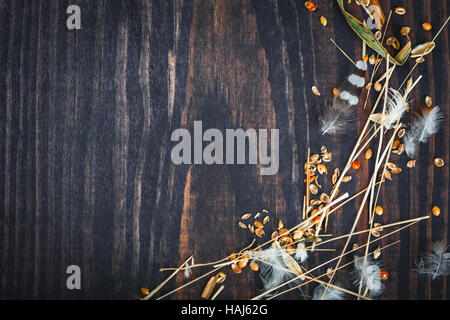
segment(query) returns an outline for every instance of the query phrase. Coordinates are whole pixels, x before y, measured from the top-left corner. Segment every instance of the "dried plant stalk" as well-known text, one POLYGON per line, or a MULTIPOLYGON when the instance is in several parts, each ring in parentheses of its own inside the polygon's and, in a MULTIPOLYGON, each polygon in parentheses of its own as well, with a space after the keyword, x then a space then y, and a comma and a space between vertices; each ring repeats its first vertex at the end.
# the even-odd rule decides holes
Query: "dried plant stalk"
POLYGON ((202 298, 207 299, 211 296, 213 290, 216 284, 218 279, 218 275, 214 275, 216 276, 211 277, 207 283, 201 295, 202 298))

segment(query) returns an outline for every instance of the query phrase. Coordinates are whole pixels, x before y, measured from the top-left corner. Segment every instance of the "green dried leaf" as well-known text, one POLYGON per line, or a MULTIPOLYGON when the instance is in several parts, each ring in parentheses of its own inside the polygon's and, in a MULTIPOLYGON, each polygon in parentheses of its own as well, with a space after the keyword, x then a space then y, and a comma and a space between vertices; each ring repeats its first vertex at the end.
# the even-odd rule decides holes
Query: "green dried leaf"
MULTIPOLYGON (((387 50, 383 46, 376 38, 374 34, 367 28, 367 26, 346 11, 344 7, 343 0, 336 0, 346 20, 349 25, 353 30, 368 46, 374 50, 379 54, 386 59, 388 55, 387 50)), ((407 60, 411 52, 411 44, 410 40, 408 36, 406 36, 408 40, 406 44, 399 52, 395 58, 393 58, 389 55, 390 62, 394 63, 398 65, 403 65, 407 60)))
POLYGON ((426 42, 418 45, 412 50, 411 54, 411 58, 415 58, 424 56, 430 53, 435 48, 435 44, 432 40, 431 42, 426 42))

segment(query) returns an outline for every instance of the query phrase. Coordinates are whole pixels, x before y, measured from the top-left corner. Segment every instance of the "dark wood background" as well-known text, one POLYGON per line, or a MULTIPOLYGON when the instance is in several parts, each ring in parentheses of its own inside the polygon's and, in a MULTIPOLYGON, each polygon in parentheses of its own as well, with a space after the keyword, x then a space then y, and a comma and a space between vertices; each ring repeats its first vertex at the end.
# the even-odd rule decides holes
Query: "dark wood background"
MULTIPOLYGON (((361 56, 361 43, 347 25, 336 4, 329 0, 315 0, 320 9, 312 14, 305 9, 302 0, 225 0, 117 1, 1 0, 0 8, 0 298, 138 298, 140 286, 154 287, 169 274, 159 273, 159 267, 175 266, 193 254, 197 263, 216 260, 248 244, 252 237, 236 225, 241 213, 269 209, 274 219, 281 219, 290 227, 299 221, 304 191, 303 170, 307 147, 317 153, 324 144, 333 152, 334 160, 329 170, 343 167, 367 115, 367 110, 359 110, 357 129, 344 136, 322 136, 318 131, 317 108, 353 67, 328 40, 333 37, 354 59, 361 56), (277 175, 260 177, 257 166, 195 165, 172 165, 170 133, 178 127, 192 128, 193 120, 203 120, 203 128, 280 128, 280 170, 277 175), (82 272, 82 291, 66 289, 66 267, 72 264, 80 265, 82 272), (66 8, 72 4, 81 6, 82 30, 70 31, 66 29, 66 8), (311 93, 311 85, 316 85, 322 93, 320 99, 311 93), (325 28, 319 21, 320 14, 329 20, 325 28)), ((401 238, 401 243, 382 253, 382 260, 390 275, 382 299, 449 299, 447 276, 433 281, 418 276, 412 269, 418 254, 428 249, 430 240, 450 237, 448 222, 449 170, 432 166, 432 159, 437 155, 449 163, 449 115, 448 102, 449 45, 447 28, 439 37, 436 49, 413 74, 425 76, 410 98, 415 109, 428 94, 443 109, 446 116, 444 126, 429 144, 421 146, 416 169, 406 169, 406 155, 392 157, 405 171, 383 186, 380 202, 386 213, 376 221, 387 223, 428 214, 433 203, 442 209, 441 215, 385 240, 383 245, 401 238)), ((430 40, 448 15, 448 1, 394 1, 381 1, 386 14, 396 5, 403 5, 408 13, 403 16, 394 15, 388 33, 399 36, 400 26, 410 26, 413 45, 430 40), (423 21, 432 22, 433 32, 424 32, 420 26, 423 21)), ((229 273, 221 298, 244 299, 254 297, 262 287, 258 276, 247 269, 241 276, 229 273)), ((349 231, 360 202, 355 200, 330 219, 329 232, 340 235, 349 231)), ((366 187, 372 165, 362 159, 360 169, 343 191, 354 192, 366 187)), ((171 298, 199 298, 204 281, 176 294, 171 298)), ((398 86, 413 65, 414 60, 397 70, 391 84, 398 86)), ((353 288, 346 268, 336 278, 347 288, 353 288)), ((161 292, 165 292, 186 281, 180 276, 170 282, 161 292)), ((309 259, 310 266, 335 254, 322 253, 309 259)), ((365 230, 367 219, 364 215, 358 227, 365 230)), ((300 298, 299 292, 285 298, 300 298)), ((344 242, 336 242, 336 248, 341 249, 344 242)), ((313 285, 304 292, 311 295, 313 285)))

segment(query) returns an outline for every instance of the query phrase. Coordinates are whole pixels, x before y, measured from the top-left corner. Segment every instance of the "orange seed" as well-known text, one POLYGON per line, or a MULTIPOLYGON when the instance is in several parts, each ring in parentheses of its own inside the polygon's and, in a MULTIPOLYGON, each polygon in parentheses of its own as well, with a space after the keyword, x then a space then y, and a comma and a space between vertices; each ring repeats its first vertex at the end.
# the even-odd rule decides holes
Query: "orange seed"
POLYGON ((431 30, 432 28, 431 24, 427 22, 426 22, 422 24, 423 29, 427 31, 431 30))
POLYGON ((234 263, 235 264, 231 264, 231 267, 232 271, 236 273, 237 274, 241 274, 242 272, 241 267, 240 269, 239 265, 234 263))
POLYGON ((441 158, 435 158, 434 160, 434 164, 438 167, 443 167, 445 164, 444 160, 441 158))
POLYGON ((317 10, 317 6, 311 1, 306 1, 304 4, 306 8, 309 12, 313 12, 317 10))
POLYGON ((378 206, 375 207, 375 212, 376 214, 381 216, 383 213, 383 209, 382 207, 378 205, 378 206))
POLYGON ((438 216, 440 215, 440 208, 436 206, 434 206, 433 205, 432 210, 433 215, 438 216))
POLYGON ((254 262, 252 262, 249 266, 251 270, 255 271, 255 272, 259 270, 259 266, 258 263, 254 262))

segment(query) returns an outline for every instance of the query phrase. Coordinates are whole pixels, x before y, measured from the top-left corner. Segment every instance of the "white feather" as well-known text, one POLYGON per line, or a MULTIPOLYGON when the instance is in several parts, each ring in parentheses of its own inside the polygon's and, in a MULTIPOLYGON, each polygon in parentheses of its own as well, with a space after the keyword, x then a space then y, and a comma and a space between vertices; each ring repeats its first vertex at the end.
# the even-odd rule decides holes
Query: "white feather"
POLYGON ((343 133, 352 128, 351 124, 355 123, 356 117, 356 108, 340 99, 335 99, 331 105, 327 105, 321 112, 320 123, 322 134, 336 134, 343 133))
POLYGON ((186 264, 186 268, 184 272, 185 277, 188 278, 189 278, 192 273, 191 265, 192 267, 194 264, 194 258, 192 258, 191 261, 186 264))
POLYGON ((386 112, 387 116, 387 120, 384 125, 387 130, 395 126, 396 122, 400 120, 407 109, 408 105, 406 101, 400 93, 394 89, 390 88, 389 90, 389 94, 387 102, 387 108, 386 112))
POLYGON ((432 244, 431 252, 428 253, 421 257, 420 261, 417 263, 417 267, 416 271, 420 274, 429 275, 434 279, 440 277, 438 276, 449 274, 450 268, 450 253, 446 253, 447 245, 445 241, 441 240, 442 241, 437 241, 432 244))
POLYGON ((443 114, 441 111, 439 106, 436 106, 429 112, 418 116, 413 122, 409 130, 405 136, 405 150, 409 157, 412 158, 415 156, 417 148, 418 142, 425 143, 428 141, 430 137, 438 131, 443 120, 443 114))
POLYGON ((379 295, 384 291, 384 286, 381 281, 380 272, 380 264, 376 262, 371 258, 367 257, 359 259, 355 256, 354 266, 355 270, 354 271, 355 279, 354 283, 358 288, 361 284, 363 289, 370 289, 370 295, 374 297, 379 295))
MULTIPOLYGON (((324 285, 318 285, 314 290, 313 296, 312 300, 343 300, 343 297, 345 293, 343 291, 333 287, 328 287, 328 288, 324 295, 323 296, 324 289, 324 285)), ((336 283, 337 286, 340 286, 340 284, 336 283)))
POLYGON ((297 246, 297 250, 295 254, 295 259, 302 263, 307 260, 308 256, 308 253, 306 249, 305 250, 305 245, 303 242, 299 242, 297 246))
POLYGON ((404 139, 405 145, 405 151, 410 158, 414 158, 415 155, 417 150, 417 143, 416 143, 414 135, 410 134, 406 134, 404 139))
MULTIPOLYGON (((259 251, 250 255, 250 257, 256 259, 260 265, 260 277, 263 283, 265 291, 270 290, 287 281, 293 278, 294 275, 289 269, 284 262, 282 257, 283 255, 282 249, 270 247, 270 248, 259 251)), ((290 283, 290 285, 294 285, 301 280, 295 280, 290 283)))

